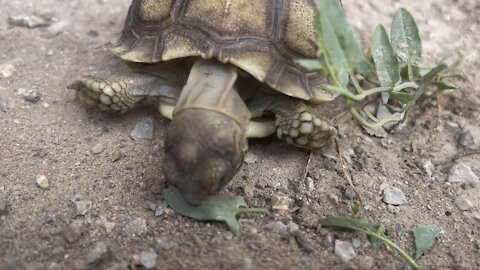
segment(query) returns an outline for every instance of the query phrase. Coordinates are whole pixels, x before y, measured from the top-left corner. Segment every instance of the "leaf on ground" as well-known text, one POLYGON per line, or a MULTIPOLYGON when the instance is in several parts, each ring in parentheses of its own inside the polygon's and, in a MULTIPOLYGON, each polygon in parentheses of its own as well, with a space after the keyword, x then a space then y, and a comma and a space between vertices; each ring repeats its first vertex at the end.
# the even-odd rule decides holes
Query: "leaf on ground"
POLYGON ((436 238, 439 234, 440 232, 440 228, 435 225, 428 225, 424 226, 420 226, 415 228, 413 232, 414 236, 416 254, 415 252, 415 258, 417 259, 421 257, 433 244, 436 238))
POLYGON ((416 23, 414 19, 410 13, 406 9, 402 8, 395 13, 392 23, 391 30, 391 40, 394 51, 397 55, 403 62, 408 63, 413 56, 420 57, 422 52, 422 46, 418 28, 416 23))
POLYGON ((385 29, 382 25, 378 25, 374 33, 372 41, 371 54, 374 61, 377 74, 379 81, 381 86, 386 87, 393 87, 400 79, 400 68, 397 59, 394 54, 388 35, 385 29))
POLYGON ((229 229, 236 234, 238 234, 240 230, 240 225, 236 217, 240 213, 268 213, 267 209, 261 208, 247 208, 247 204, 241 196, 235 196, 231 197, 219 194, 213 196, 199 206, 192 206, 185 202, 182 196, 177 189, 171 188, 167 188, 163 190, 162 194, 169 206, 178 213, 185 216, 200 220, 205 220, 222 221, 226 222, 229 229))
POLYGON ((372 72, 369 64, 366 60, 362 53, 360 44, 358 40, 355 36, 351 25, 348 23, 338 0, 315 0, 317 10, 317 14, 315 26, 318 41, 317 42, 320 50, 326 53, 332 65, 337 73, 340 82, 345 86, 348 82, 348 73, 354 70, 370 78, 372 72))

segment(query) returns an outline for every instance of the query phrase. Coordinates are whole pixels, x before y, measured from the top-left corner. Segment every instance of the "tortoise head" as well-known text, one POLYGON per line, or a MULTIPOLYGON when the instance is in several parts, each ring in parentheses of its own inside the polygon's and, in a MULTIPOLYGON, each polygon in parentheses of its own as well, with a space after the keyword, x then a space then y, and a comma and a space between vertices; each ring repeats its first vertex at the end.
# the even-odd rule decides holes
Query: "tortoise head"
POLYGON ((217 192, 230 182, 242 164, 247 147, 247 141, 245 131, 235 120, 221 113, 203 109, 187 109, 176 114, 167 131, 165 142, 165 156, 163 169, 167 182, 179 189, 186 202, 192 205, 198 205, 217 192))

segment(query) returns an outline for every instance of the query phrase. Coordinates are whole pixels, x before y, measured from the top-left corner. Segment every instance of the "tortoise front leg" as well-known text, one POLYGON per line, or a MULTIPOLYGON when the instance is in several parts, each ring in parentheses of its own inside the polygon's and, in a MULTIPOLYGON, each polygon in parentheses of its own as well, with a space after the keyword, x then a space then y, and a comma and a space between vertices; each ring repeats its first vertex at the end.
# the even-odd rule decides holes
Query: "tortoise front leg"
POLYGON ((106 77, 82 75, 68 85, 68 89, 76 90, 77 97, 81 103, 89 107, 96 108, 102 111, 110 112, 123 113, 134 107, 136 103, 140 101, 144 98, 145 90, 155 79, 155 77, 138 74, 129 74, 125 75, 114 75, 106 77))
POLYGON ((131 63, 128 66, 134 70, 133 72, 121 75, 101 76, 82 75, 67 86, 70 89, 76 90, 78 99, 86 106, 96 108, 102 111, 118 113, 123 113, 132 108, 140 101, 148 96, 157 96, 172 101, 178 99, 183 86, 186 82, 185 69, 182 65, 175 65, 171 66, 158 64, 152 65, 143 65, 131 63))
POLYGON ((271 111, 275 114, 276 119, 277 135, 278 138, 284 140, 288 143, 295 145, 302 148, 313 149, 318 149, 330 143, 332 139, 337 132, 335 127, 332 125, 312 107, 300 101, 291 99, 284 99, 273 104, 269 109, 271 111))

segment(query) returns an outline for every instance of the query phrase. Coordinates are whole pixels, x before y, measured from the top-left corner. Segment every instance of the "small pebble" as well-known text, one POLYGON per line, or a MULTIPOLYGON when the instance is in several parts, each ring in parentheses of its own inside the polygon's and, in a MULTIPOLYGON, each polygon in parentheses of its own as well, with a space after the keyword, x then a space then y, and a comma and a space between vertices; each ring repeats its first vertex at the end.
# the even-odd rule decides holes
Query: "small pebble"
POLYGON ((332 193, 331 193, 327 195, 328 200, 333 204, 336 205, 338 205, 339 201, 339 200, 338 196, 332 193))
POLYGON ((459 146, 466 148, 468 148, 473 145, 475 144, 474 138, 470 130, 465 132, 461 133, 457 141, 459 146))
POLYGON ((98 154, 102 152, 105 148, 104 144, 100 143, 95 144, 92 148, 91 151, 94 154, 98 154))
POLYGON ((102 227, 104 228, 107 234, 110 234, 113 230, 115 228, 116 224, 115 222, 110 222, 106 220, 101 222, 102 227))
POLYGON ((105 243, 103 242, 98 242, 94 247, 87 255, 87 256, 86 260, 87 264, 93 264, 102 260, 105 255, 107 254, 108 250, 108 249, 105 243))
POLYGON ((474 212, 472 216, 474 220, 477 220, 475 221, 480 222, 480 212, 474 212))
POLYGON ((126 225, 123 230, 124 233, 127 237, 131 238, 142 235, 146 233, 147 233, 148 229, 146 220, 142 218, 136 218, 126 225))
POLYGON ((114 162, 119 161, 122 157, 123 159, 124 154, 121 152, 123 151, 117 150, 113 152, 112 157, 112 162, 114 162))
POLYGON ((0 215, 4 215, 7 214, 8 210, 8 201, 6 196, 0 195, 0 215))
POLYGON ((35 89, 32 89, 28 90, 24 88, 21 88, 17 89, 16 93, 18 96, 22 96, 26 101, 34 103, 40 100, 41 96, 39 92, 35 89))
POLYGON ((64 227, 63 232, 63 236, 64 238, 67 242, 72 243, 76 242, 82 235, 83 225, 83 221, 79 220, 76 220, 64 227))
POLYGON ((92 207, 92 202, 90 201, 76 201, 74 202, 75 208, 75 212, 77 216, 84 216, 92 207))
POLYGON ((282 211, 286 212, 290 210, 289 205, 292 200, 288 197, 286 196, 282 196, 274 194, 271 198, 272 208, 274 210, 278 211, 282 211))
POLYGON ((398 205, 402 205, 406 203, 407 203, 407 201, 406 197, 403 192, 399 189, 395 187, 386 187, 383 191, 383 199, 382 197, 383 202, 384 202, 388 204, 397 206, 398 205))
POLYGON ((345 262, 349 261, 354 258, 355 258, 356 254, 356 253, 351 242, 339 240, 335 240, 335 255, 339 257, 345 262))
POLYGON ((0 95, 0 112, 6 112, 7 110, 7 105, 6 100, 2 97, 0 95))
POLYGON ((165 201, 161 203, 157 206, 159 207, 156 207, 155 212, 155 217, 157 217, 162 216, 165 212, 165 210, 168 206, 167 202, 165 201))
POLYGON ((347 199, 352 200, 356 198, 356 194, 355 190, 350 186, 347 186, 344 191, 344 194, 347 199))
POLYGON ((36 182, 38 186, 42 189, 44 189, 44 190, 49 188, 49 183, 48 178, 44 175, 38 175, 36 179, 36 182))
POLYGON ((7 78, 11 77, 15 71, 15 67, 11 64, 2 64, 4 65, 0 65, 0 77, 7 78))
POLYGON ((287 230, 290 234, 294 234, 298 232, 299 230, 299 225, 292 221, 289 221, 287 225, 287 230))
POLYGON ((312 245, 310 242, 303 233, 299 232, 298 232, 296 233, 295 234, 295 239, 299 248, 308 253, 314 252, 313 251, 312 245))
POLYGON ((155 267, 157 258, 157 254, 153 251, 142 251, 140 254, 140 262, 146 269, 150 269, 155 267))
POLYGON ((289 236, 287 225, 280 221, 273 221, 269 226, 269 227, 273 232, 278 234, 285 238, 289 236))
POLYGON ((423 165, 423 168, 426 173, 429 177, 432 177, 433 173, 434 169, 435 171, 435 166, 433 164, 431 160, 427 160, 423 165))
POLYGON ((465 197, 463 196, 459 196, 454 200, 454 204, 456 205, 459 210, 463 211, 467 211, 473 208, 473 205, 471 201, 465 197))
POLYGON ((480 182, 479 178, 477 177, 471 168, 462 162, 458 162, 451 168, 449 173, 448 180, 449 182, 454 183, 464 182, 474 187, 478 186, 480 182))
POLYGON ((142 139, 153 139, 154 133, 154 118, 151 116, 142 116, 137 122, 134 128, 130 133, 130 137, 135 140, 142 139))
POLYGON ((16 16, 12 16, 8 18, 8 23, 13 26, 25 27, 29 28, 44 27, 49 26, 51 23, 51 18, 47 18, 42 16, 32 15, 20 15, 16 16))
POLYGON ((124 262, 119 262, 121 263, 115 263, 108 268, 106 269, 109 270, 129 270, 128 263, 124 262))
POLYGON ((88 36, 93 37, 98 37, 99 33, 97 31, 93 30, 89 30, 87 34, 88 36))
POLYGON ((314 183, 313 178, 312 178, 308 176, 308 177, 305 178, 305 186, 307 191, 310 192, 314 191, 315 187, 314 183))
POLYGON ((257 162, 257 156, 250 152, 247 152, 244 159, 244 162, 248 164, 252 164, 257 162))

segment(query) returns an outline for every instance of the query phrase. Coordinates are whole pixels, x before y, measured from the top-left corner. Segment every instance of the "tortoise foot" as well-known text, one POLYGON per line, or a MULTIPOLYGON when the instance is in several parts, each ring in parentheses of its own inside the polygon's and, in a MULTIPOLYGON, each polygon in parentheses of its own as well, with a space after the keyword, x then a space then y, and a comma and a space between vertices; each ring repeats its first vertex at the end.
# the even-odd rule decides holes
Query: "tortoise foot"
POLYGON ((112 76, 106 77, 88 76, 82 75, 69 84, 68 88, 71 89, 76 90, 77 97, 81 103, 89 107, 97 108, 102 111, 117 113, 123 113, 134 107, 136 103, 143 99, 143 96, 134 95, 135 89, 144 83, 134 76, 112 76))
POLYGON ((336 128, 332 125, 323 117, 316 112, 312 107, 300 102, 283 102, 275 106, 272 110, 276 116, 277 137, 289 143, 302 148, 313 149, 317 149, 329 144, 336 133, 336 128))

